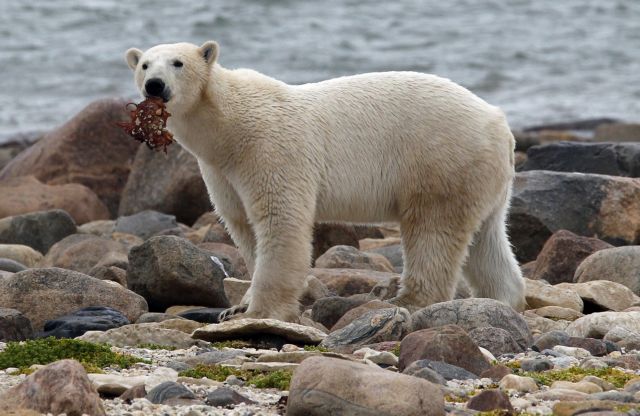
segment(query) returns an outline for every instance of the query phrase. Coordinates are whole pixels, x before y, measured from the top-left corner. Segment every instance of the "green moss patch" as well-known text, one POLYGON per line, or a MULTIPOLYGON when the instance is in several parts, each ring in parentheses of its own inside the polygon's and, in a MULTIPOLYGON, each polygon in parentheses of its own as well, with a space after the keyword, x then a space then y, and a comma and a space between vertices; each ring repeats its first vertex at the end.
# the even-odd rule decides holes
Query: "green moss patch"
POLYGON ((182 372, 178 375, 185 377, 198 378, 206 378, 220 382, 225 381, 228 376, 233 375, 244 380, 247 384, 252 385, 258 388, 275 388, 281 390, 288 390, 292 375, 292 371, 281 370, 270 372, 264 372, 253 370, 243 370, 217 365, 199 365, 194 368, 182 372))
POLYGON ((167 350, 172 351, 176 350, 176 347, 149 343, 145 343, 147 344, 140 344, 136 346, 136 348, 154 350, 167 350))
POLYGON ((329 352, 330 350, 325 347, 317 345, 306 345, 303 347, 304 351, 313 352, 329 352))
POLYGON ((20 342, 9 342, 4 351, 0 352, 0 370, 12 367, 20 368, 22 373, 29 373, 28 368, 35 364, 45 365, 63 359, 74 359, 80 362, 88 372, 99 372, 103 367, 114 366, 122 368, 127 368, 136 363, 141 362, 149 363, 148 361, 124 354, 112 352, 110 346, 105 344, 95 344, 84 341, 72 339, 58 339, 51 337, 20 342))
POLYGON ((577 367, 570 367, 570 368, 559 370, 551 370, 540 372, 514 371, 514 373, 520 376, 532 377, 538 384, 546 385, 550 385, 555 381, 564 381, 577 382, 581 380, 586 376, 595 376, 600 378, 613 384, 616 388, 620 388, 624 387, 625 383, 638 376, 632 373, 627 373, 618 369, 613 368, 595 369, 584 369, 577 367))

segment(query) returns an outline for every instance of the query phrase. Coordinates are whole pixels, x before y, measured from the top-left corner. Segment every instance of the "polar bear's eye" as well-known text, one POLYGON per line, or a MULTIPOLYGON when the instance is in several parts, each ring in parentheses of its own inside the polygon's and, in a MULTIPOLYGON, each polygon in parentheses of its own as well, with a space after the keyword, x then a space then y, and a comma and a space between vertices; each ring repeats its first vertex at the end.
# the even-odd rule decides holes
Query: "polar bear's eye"
POLYGON ((173 62, 173 66, 177 68, 179 68, 183 66, 183 63, 179 60, 177 60, 173 62))
POLYGON ((146 63, 142 65, 142 69, 145 70, 149 67, 148 66, 146 63))

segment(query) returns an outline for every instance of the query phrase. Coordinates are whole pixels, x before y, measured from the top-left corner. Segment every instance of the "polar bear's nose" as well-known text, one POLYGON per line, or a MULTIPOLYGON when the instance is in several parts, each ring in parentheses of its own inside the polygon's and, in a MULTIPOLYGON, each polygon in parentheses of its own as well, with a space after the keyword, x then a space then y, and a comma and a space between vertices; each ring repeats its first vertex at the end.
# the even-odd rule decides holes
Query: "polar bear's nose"
POLYGON ((157 78, 152 78, 145 83, 145 89, 147 93, 151 96, 157 97, 161 97, 165 87, 164 83, 161 79, 157 78))

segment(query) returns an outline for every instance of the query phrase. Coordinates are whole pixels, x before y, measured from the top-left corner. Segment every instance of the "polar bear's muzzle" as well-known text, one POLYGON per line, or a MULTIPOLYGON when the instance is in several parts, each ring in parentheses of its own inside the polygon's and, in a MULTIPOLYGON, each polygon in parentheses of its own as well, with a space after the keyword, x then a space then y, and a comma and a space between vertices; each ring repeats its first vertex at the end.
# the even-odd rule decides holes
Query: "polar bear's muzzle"
POLYGON ((153 78, 146 81, 145 86, 145 95, 149 97, 157 97, 162 98, 164 102, 168 102, 170 98, 170 90, 165 84, 163 80, 159 78, 153 78))

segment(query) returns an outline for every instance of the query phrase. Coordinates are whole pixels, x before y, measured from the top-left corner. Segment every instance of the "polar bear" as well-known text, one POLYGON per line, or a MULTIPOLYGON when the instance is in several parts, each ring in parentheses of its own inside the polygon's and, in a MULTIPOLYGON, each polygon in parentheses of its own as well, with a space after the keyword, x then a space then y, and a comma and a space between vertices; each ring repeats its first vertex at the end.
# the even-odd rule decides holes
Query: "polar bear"
POLYGON ((400 290, 392 302, 412 310, 453 298, 457 282, 464 274, 476 297, 491 297, 521 310, 524 304, 524 282, 508 240, 505 223, 514 171, 514 139, 502 112, 459 85, 437 76, 413 72, 382 72, 343 77, 316 83, 292 86, 249 69, 227 70, 217 62, 219 47, 213 40, 198 46, 186 43, 158 45, 144 52, 133 47, 126 52, 126 61, 135 73, 135 81, 142 95, 162 97, 171 115, 167 126, 181 145, 196 157, 211 200, 248 266, 253 279, 242 304, 227 310, 221 317, 238 316, 296 321, 299 316, 299 300, 310 265, 314 222, 350 222, 355 223, 400 222, 405 267, 400 290))

